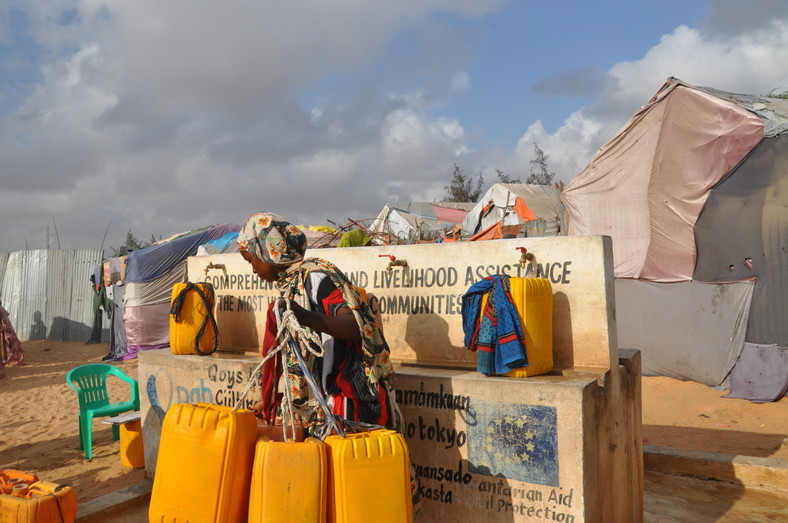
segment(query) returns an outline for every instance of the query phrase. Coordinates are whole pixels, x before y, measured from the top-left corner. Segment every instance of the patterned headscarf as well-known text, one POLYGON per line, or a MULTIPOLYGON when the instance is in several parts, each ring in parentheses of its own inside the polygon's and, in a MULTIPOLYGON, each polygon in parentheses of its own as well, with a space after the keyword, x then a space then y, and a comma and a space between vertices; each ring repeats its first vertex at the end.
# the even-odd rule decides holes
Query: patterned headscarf
POLYGON ((307 247, 307 238, 302 231, 276 214, 270 213, 257 213, 250 218, 239 233, 237 241, 240 249, 248 252, 255 257, 270 265, 287 266, 302 260, 307 247))

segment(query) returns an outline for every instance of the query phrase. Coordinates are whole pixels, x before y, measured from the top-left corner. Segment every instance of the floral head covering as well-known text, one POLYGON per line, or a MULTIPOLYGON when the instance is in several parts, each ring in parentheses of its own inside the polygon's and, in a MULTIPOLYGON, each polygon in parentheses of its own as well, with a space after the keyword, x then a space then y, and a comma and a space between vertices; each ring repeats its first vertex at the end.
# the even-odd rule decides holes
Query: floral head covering
POLYGON ((302 260, 307 246, 307 240, 305 234, 299 229, 285 220, 279 215, 271 213, 257 213, 250 218, 239 233, 237 241, 240 249, 248 252, 255 257, 270 265, 287 266, 302 260))

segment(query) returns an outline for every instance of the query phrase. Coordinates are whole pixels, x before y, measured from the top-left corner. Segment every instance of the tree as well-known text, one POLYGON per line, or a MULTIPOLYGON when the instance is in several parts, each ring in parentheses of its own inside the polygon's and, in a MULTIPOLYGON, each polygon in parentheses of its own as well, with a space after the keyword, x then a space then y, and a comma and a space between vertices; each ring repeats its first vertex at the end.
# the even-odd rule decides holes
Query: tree
POLYGON ((126 242, 116 249, 113 249, 112 256, 117 257, 123 256, 135 250, 142 248, 143 246, 136 237, 130 229, 127 233, 126 242))
POLYGON ((473 189, 473 182, 471 177, 466 177, 460 167, 455 164, 454 169, 452 182, 449 186, 445 186, 448 192, 447 197, 442 201, 453 202, 477 202, 482 193, 483 177, 480 172, 475 189, 473 189))
POLYGON ((545 154, 535 141, 534 143, 534 151, 535 157, 530 162, 531 165, 529 178, 528 178, 526 183, 544 185, 551 185, 552 180, 555 175, 555 173, 548 171, 547 161, 549 157, 545 154))
POLYGON ((518 178, 514 179, 505 174, 503 170, 497 169, 496 170, 499 182, 499 183, 510 184, 519 184, 523 182, 518 178))

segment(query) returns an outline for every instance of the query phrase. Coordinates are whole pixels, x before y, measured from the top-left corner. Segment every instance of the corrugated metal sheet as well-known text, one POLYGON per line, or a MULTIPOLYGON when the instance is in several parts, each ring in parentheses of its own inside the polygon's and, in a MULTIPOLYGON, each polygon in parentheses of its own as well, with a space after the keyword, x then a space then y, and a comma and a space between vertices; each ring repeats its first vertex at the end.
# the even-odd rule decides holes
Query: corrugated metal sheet
MULTIPOLYGON (((101 261, 99 250, 50 251, 47 268, 47 295, 46 322, 49 327, 47 338, 65 341, 85 341, 89 339, 93 321, 93 291, 91 287, 90 277, 93 273, 95 265, 101 261)), ((108 342, 109 326, 108 321, 104 321, 106 338, 102 336, 103 340, 108 342)))
MULTIPOLYGON (((89 278, 96 264, 101 263, 101 251, 97 249, 83 250, 39 250, 17 251, 9 255, 2 284, 2 300, 20 339, 36 340, 45 338, 62 341, 85 341, 89 338, 93 320, 92 304, 93 294, 89 278)), ((103 334, 102 340, 108 340, 108 327, 103 334)))
POLYGON ((559 205, 559 216, 545 219, 540 218, 526 222, 525 227, 525 237, 545 237, 566 236, 566 215, 563 205, 559 205))
POLYGON ((2 291, 2 287, 4 279, 5 272, 9 256, 10 253, 0 252, 0 292, 2 291))
POLYGON ((547 219, 539 218, 526 222, 525 229, 526 237, 553 237, 559 235, 559 229, 560 225, 559 218, 553 217, 547 219))

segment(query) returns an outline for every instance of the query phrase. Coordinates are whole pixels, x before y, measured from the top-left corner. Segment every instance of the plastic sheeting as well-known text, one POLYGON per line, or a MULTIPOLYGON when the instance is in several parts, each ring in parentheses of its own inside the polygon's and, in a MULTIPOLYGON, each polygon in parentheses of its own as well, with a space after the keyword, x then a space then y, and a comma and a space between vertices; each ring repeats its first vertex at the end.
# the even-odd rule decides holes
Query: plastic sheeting
POLYGON ((113 285, 120 281, 123 281, 125 276, 125 267, 127 256, 123 256, 109 259, 110 271, 110 281, 113 285))
POLYGON ((240 232, 240 226, 233 224, 220 224, 198 232, 173 239, 167 242, 135 251, 128 255, 126 268, 125 281, 138 283, 152 281, 166 274, 177 265, 185 260, 190 256, 196 255, 199 246, 216 239, 220 238, 229 232, 240 232))
POLYGON ((121 359, 126 355, 126 336, 124 320, 124 310, 125 308, 123 304, 125 292, 125 285, 121 282, 112 285, 113 293, 113 301, 110 336, 110 350, 106 359, 113 361, 121 359))
POLYGON ((696 224, 695 231, 698 253, 695 278, 707 281, 722 281, 752 277, 757 277, 746 339, 750 343, 788 345, 788 238, 788 133, 772 138, 765 138, 737 168, 730 173, 712 192, 696 224))
POLYGON ((475 204, 462 202, 443 202, 439 205, 427 202, 411 202, 409 203, 387 203, 373 222, 370 228, 371 235, 383 235, 390 234, 407 243, 414 243, 420 241, 431 241, 443 236, 446 230, 461 222, 475 204))
POLYGON ((619 347, 638 349, 642 352, 642 374, 647 375, 658 375, 699 382, 711 386, 718 386, 724 381, 742 351, 755 280, 724 283, 705 283, 693 281, 667 284, 625 279, 615 279, 616 318, 619 347))
POLYGON ((561 216, 561 206, 557 190, 553 186, 528 184, 505 184, 497 183, 490 187, 487 191, 470 211, 462 223, 462 236, 471 236, 484 230, 501 221, 503 226, 520 225, 526 223, 515 211, 518 197, 522 202, 520 206, 525 205, 537 218, 546 219, 555 219, 561 216), (491 204, 490 210, 485 211, 485 207, 491 204))
POLYGON ((133 307, 171 302, 173 286, 177 283, 185 282, 187 277, 186 272, 186 262, 184 261, 175 266, 172 270, 155 280, 142 283, 138 283, 130 282, 126 284, 124 304, 127 307, 133 307))
POLYGON ((238 231, 234 231, 228 233, 216 240, 212 240, 198 247, 197 256, 225 253, 234 253, 239 252, 237 240, 239 232, 238 231))
POLYGON ((730 378, 730 393, 722 397, 731 398, 747 399, 755 403, 764 403, 779 400, 788 393, 788 348, 772 344, 766 345, 745 343, 739 359, 733 368, 730 378))
POLYGON ((131 359, 136 357, 137 351, 164 347, 169 345, 169 320, 170 302, 165 303, 132 307, 125 307, 123 315, 127 342, 125 354, 122 359, 131 359))
POLYGON ((635 278, 663 282, 686 281, 692 279, 695 266, 695 242, 693 228, 711 188, 763 138, 764 124, 760 117, 731 102, 683 84, 671 84, 645 106, 609 141, 600 149, 585 169, 568 184, 561 197, 566 209, 569 235, 610 235, 613 239, 614 275, 621 278, 635 278))

